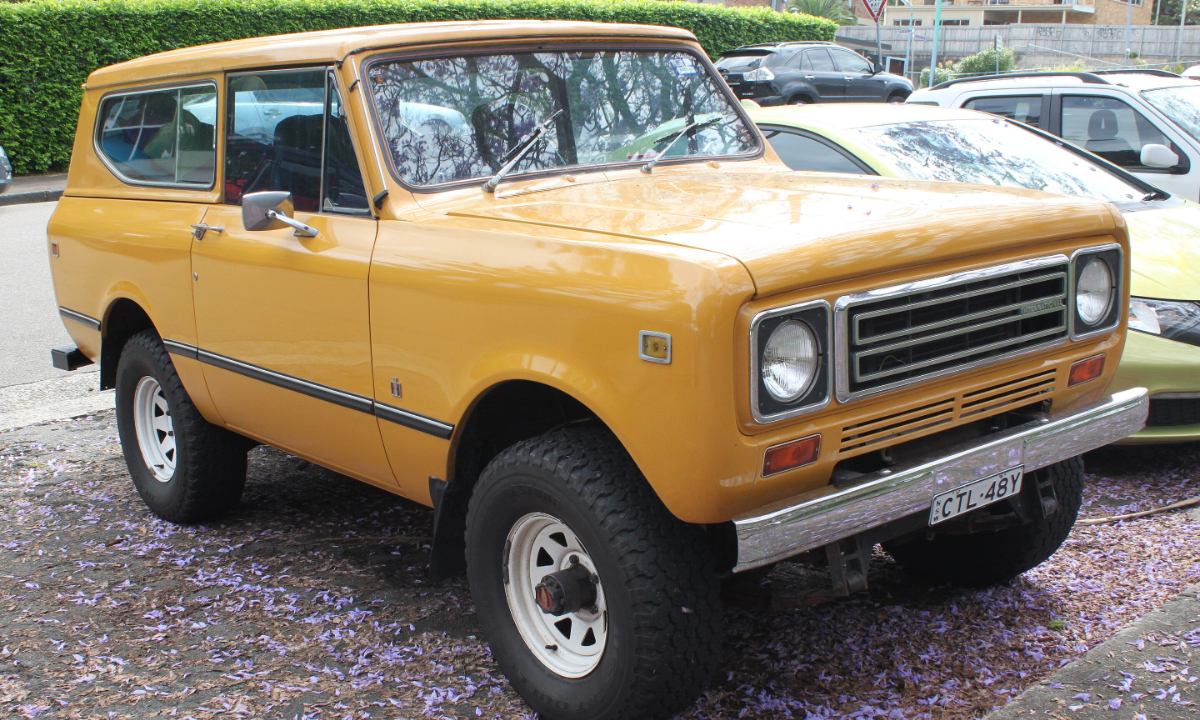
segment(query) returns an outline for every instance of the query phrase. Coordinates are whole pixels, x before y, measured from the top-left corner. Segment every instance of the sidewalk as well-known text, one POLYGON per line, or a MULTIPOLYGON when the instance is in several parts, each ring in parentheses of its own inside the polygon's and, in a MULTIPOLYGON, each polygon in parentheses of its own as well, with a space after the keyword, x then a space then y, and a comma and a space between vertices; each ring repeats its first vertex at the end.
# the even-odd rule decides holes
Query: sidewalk
MULTIPOLYGON (((1047 680, 1030 688, 1006 706, 985 716, 985 720, 1012 720, 1035 717, 1068 718, 1075 720, 1132 720, 1195 720, 1200 717, 1200 637, 1200 585, 1196 585, 1087 653, 1084 657, 1064 667, 1047 680)), ((1180 562, 1193 562, 1194 558, 1183 558, 1180 562)))
POLYGON ((13 177, 11 186, 8 191, 0 195, 0 206, 42 202, 50 202, 58 200, 66 186, 67 177, 65 173, 57 174, 13 177))

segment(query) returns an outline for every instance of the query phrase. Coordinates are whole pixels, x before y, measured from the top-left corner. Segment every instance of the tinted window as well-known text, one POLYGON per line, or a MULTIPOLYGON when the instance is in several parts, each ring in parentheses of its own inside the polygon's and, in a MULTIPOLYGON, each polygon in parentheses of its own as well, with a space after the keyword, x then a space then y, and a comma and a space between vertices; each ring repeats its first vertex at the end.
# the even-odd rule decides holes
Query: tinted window
POLYGON ((803 70, 812 70, 812 65, 808 53, 801 52, 796 54, 792 59, 789 66, 803 70))
POLYGON ((842 152, 818 140, 801 134, 783 131, 769 131, 766 136, 772 147, 789 168, 793 170, 864 174, 864 170, 842 152))
POLYGON ((324 198, 321 209, 328 211, 349 210, 357 211, 369 210, 366 192, 352 142, 346 117, 346 111, 332 76, 330 76, 328 108, 326 118, 326 154, 324 166, 324 198))
POLYGON ((107 97, 100 108, 99 149, 120 175, 131 181, 158 184, 208 186, 214 182, 216 160, 215 135, 216 92, 211 85, 107 97))
POLYGON ((238 75, 230 78, 227 96, 230 100, 226 153, 225 203, 239 205, 242 194, 259 191, 278 190, 292 193, 295 210, 314 211, 318 209, 321 180, 321 160, 325 99, 325 70, 311 70, 238 75))
POLYGON ((1062 100, 1062 137, 1120 166, 1136 170, 1146 169, 1140 163, 1140 151, 1145 144, 1161 144, 1170 147, 1171 143, 1149 120, 1121 100, 1103 97, 1065 96, 1062 100))
POLYGON ((1035 126, 1041 127, 1042 96, 1016 96, 1008 97, 975 98, 964 104, 964 108, 980 111, 1009 118, 1016 121, 1035 126))
POLYGON ((810 50, 805 53, 811 63, 813 70, 818 71, 835 71, 834 64, 827 51, 823 49, 810 50))
POLYGON ((862 56, 852 52, 843 50, 832 50, 831 53, 835 59, 838 67, 842 72, 865 73, 869 74, 873 71, 870 65, 862 56))

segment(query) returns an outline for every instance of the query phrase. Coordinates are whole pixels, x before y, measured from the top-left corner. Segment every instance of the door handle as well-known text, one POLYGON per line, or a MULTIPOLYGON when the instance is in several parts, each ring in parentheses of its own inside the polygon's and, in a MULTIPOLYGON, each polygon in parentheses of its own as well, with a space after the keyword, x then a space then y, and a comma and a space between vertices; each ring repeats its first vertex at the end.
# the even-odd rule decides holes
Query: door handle
POLYGON ((811 80, 815 79, 815 76, 813 75, 804 75, 805 79, 811 80))
POLYGON ((219 234, 224 232, 226 228, 222 227, 210 226, 203 223, 190 225, 193 229, 192 236, 198 241, 202 241, 207 231, 212 231, 219 234))

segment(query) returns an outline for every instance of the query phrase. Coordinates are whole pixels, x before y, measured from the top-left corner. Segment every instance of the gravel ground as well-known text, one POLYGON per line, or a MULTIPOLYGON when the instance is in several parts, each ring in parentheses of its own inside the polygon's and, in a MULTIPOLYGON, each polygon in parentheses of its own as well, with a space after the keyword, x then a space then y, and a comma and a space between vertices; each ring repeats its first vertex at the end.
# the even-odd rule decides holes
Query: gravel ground
MULTIPOLYGON (((424 579, 432 514, 429 510, 270 449, 254 450, 244 503, 221 524, 180 528, 154 519, 139 501, 125 472, 111 412, 0 434, 0 602, 0 711, 16 717, 109 718, 193 717, 320 718, 524 717, 529 711, 504 682, 480 639, 464 580, 433 587, 424 579)), ((1180 510, 1116 524, 1078 526, 1056 557, 1006 587, 971 591, 922 585, 909 579, 881 552, 871 567, 869 592, 819 606, 786 610, 755 607, 758 591, 786 597, 813 583, 813 572, 795 564, 780 565, 761 587, 732 597, 723 669, 710 691, 683 718, 872 717, 979 718, 1200 580, 1200 513, 1180 510)), ((1145 509, 1200 494, 1200 448, 1111 449, 1090 457, 1084 517, 1098 517, 1145 509)), ((1198 702, 1200 688, 1184 679, 1177 691, 1147 705, 1198 702)), ((1177 639, 1200 648, 1200 631, 1177 639)))

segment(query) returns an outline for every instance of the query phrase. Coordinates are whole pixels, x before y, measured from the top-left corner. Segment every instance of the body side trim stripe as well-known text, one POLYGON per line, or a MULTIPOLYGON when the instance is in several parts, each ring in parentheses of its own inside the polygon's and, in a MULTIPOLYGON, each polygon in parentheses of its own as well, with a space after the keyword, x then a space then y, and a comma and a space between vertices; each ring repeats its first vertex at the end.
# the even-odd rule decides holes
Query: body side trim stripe
POLYGON ((373 400, 367 397, 343 391, 316 383, 273 371, 200 349, 198 353, 201 361, 207 364, 264 382, 345 407, 370 414, 373 412, 373 400))
POLYGON ((444 439, 449 439, 453 432, 454 426, 434 419, 379 402, 375 402, 375 414, 379 418, 444 439))
POLYGON ((171 340, 164 339, 163 343, 170 354, 189 358, 194 360, 198 360, 198 350, 195 346, 171 340))
POLYGON ((98 332, 101 328, 101 321, 81 313, 59 306, 59 312, 62 317, 86 326, 98 332))
POLYGON ((444 439, 449 439, 453 433, 454 425, 376 401, 368 397, 348 392, 246 363, 221 355, 203 350, 188 344, 164 339, 164 344, 170 353, 199 360, 204 363, 311 397, 364 413, 374 415, 378 418, 444 439))

